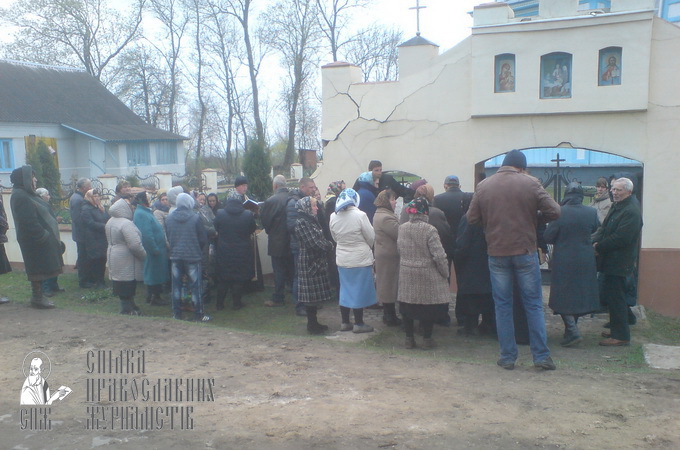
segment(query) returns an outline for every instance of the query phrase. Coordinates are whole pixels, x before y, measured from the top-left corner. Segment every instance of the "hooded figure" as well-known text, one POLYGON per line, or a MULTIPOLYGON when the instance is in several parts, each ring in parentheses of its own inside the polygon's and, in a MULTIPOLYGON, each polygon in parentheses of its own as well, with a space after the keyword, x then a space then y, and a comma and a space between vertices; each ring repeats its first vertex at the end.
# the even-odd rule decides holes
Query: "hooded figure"
POLYGON ((35 177, 33 169, 29 164, 13 170, 10 178, 13 185, 13 190, 10 201, 11 208, 15 224, 17 240, 21 250, 26 272, 32 288, 31 306, 38 308, 53 308, 54 304, 44 297, 41 281, 55 277, 62 273, 63 262, 62 257, 64 246, 60 239, 58 223, 49 205, 35 193, 35 177))
POLYGON ((133 208, 126 199, 121 198, 112 205, 109 210, 110 218, 105 227, 105 231, 108 244, 107 259, 109 271, 109 276, 113 286, 113 294, 120 298, 120 314, 140 315, 140 310, 134 302, 136 290, 136 281, 143 281, 144 262, 146 258, 146 252, 143 247, 141 233, 133 222, 133 208))
POLYGON ((169 212, 173 212, 177 207, 177 198, 179 194, 184 193, 184 190, 182 186, 175 186, 168 190, 167 195, 168 200, 170 204, 169 212))
POLYGON ((599 310, 599 299, 596 262, 591 236, 597 229, 599 223, 595 209, 582 205, 584 196, 581 186, 574 182, 568 185, 561 206, 561 216, 549 224, 543 236, 546 242, 554 245, 552 255, 552 269, 549 305, 554 312, 561 315, 565 326, 564 339, 559 343, 563 346, 575 345, 582 340, 577 324, 578 317, 599 310))

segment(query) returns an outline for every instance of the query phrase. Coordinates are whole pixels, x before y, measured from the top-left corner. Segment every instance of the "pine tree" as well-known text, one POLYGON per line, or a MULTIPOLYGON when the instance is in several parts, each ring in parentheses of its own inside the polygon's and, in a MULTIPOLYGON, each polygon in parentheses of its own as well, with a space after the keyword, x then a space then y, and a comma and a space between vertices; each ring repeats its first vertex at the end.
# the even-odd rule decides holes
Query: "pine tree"
POLYGON ((38 142, 37 152, 41 165, 42 173, 39 179, 39 184, 47 189, 50 193, 52 200, 52 202, 56 204, 61 196, 61 180, 60 173, 55 164, 53 156, 44 142, 38 142))
POLYGON ((272 168, 270 155, 263 142, 253 138, 250 142, 249 148, 244 157, 243 164, 243 169, 245 174, 248 179, 248 190, 252 197, 263 202, 272 192, 272 185, 271 170, 272 168))

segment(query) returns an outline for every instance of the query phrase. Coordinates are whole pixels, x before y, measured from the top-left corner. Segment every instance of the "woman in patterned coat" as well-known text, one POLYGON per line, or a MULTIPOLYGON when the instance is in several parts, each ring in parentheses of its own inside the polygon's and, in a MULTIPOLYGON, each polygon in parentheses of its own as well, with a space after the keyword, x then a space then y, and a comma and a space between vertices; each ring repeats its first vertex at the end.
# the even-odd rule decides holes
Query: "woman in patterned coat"
POLYGON ((295 233, 300 246, 299 261, 299 280, 298 301, 305 305, 307 313, 307 329, 310 334, 321 334, 327 330, 328 326, 319 324, 317 318, 317 307, 320 302, 330 301, 332 297, 328 274, 327 258, 334 245, 324 237, 322 228, 318 221, 317 216, 318 205, 316 200, 308 196, 297 201, 296 206, 299 216, 296 222, 295 233))
POLYGON ((400 225, 397 243, 400 259, 398 298, 406 335, 405 348, 415 348, 414 329, 414 321, 419 320, 423 329, 423 349, 429 349, 435 346, 432 336, 434 322, 446 317, 451 296, 448 286, 448 262, 437 231, 428 221, 429 209, 427 199, 422 197, 409 203, 406 208, 410 221, 400 225))

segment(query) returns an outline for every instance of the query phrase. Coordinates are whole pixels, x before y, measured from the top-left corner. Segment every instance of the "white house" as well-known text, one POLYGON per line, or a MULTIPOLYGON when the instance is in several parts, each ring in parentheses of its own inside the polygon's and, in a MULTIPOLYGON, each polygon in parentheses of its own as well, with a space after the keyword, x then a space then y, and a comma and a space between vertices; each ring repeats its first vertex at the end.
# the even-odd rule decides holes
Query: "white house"
POLYGON ((83 177, 94 178, 105 173, 120 176, 136 173, 143 177, 158 171, 185 174, 185 137, 149 125, 127 107, 92 76, 80 70, 7 61, 0 61, 0 185, 10 188, 9 175, 13 169, 26 163, 26 148, 36 141, 45 142, 54 154, 63 181, 83 177))

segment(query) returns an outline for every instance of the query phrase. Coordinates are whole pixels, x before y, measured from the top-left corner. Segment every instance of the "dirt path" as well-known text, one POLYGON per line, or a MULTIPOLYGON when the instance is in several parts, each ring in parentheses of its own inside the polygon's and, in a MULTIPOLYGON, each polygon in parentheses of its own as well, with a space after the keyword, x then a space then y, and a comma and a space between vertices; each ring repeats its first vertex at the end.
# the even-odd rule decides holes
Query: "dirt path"
POLYGON ((320 338, 263 336, 168 320, 78 314, 61 310, 37 311, 18 304, 2 305, 0 381, 5 388, 0 396, 0 447, 10 449, 86 449, 109 445, 127 448, 265 448, 269 449, 346 448, 487 448, 491 449, 562 448, 680 448, 680 380, 667 372, 641 373, 604 373, 594 370, 562 368, 553 372, 537 372, 527 363, 510 372, 494 366, 494 353, 480 363, 456 362, 447 357, 435 358, 425 352, 385 351, 320 338), (122 378, 118 375, 87 374, 87 351, 139 349, 145 350, 145 374, 122 375, 129 380, 156 382, 157 378, 214 379, 214 401, 149 403, 141 400, 122 402, 86 402, 86 379, 122 378), (48 380, 52 390, 63 384, 72 388, 74 393, 50 406, 51 431, 21 430, 19 395, 24 378, 20 369, 25 355, 36 348, 49 355, 53 367, 48 380), (192 406, 193 430, 167 429, 146 431, 88 430, 88 407, 152 406, 192 406))

